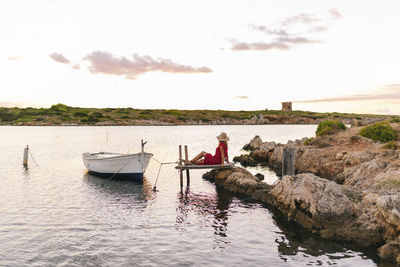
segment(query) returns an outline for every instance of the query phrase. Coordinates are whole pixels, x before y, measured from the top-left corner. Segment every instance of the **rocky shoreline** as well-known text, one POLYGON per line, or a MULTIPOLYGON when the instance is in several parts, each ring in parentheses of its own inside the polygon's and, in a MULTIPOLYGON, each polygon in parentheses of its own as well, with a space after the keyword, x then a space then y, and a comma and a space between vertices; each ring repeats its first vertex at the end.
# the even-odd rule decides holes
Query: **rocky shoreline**
MULTIPOLYGON (((268 166, 279 174, 281 170, 283 147, 288 146, 295 148, 295 158, 296 176, 284 176, 273 185, 268 185, 242 168, 237 167, 226 170, 216 170, 206 173, 203 177, 233 192, 246 194, 257 200, 274 206, 290 221, 295 222, 311 232, 327 239, 352 242, 365 246, 378 248, 379 253, 382 258, 396 262, 400 265, 400 151, 386 149, 380 144, 358 135, 360 127, 353 127, 345 131, 323 137, 291 141, 284 145, 273 142, 264 142, 257 136, 246 146, 251 152, 236 158, 243 165, 261 165, 268 166)), ((393 127, 399 130, 400 126, 394 123, 393 127)))
MULTIPOLYGON (((304 125, 317 124, 326 119, 326 117, 314 118, 288 114, 278 115, 263 115, 259 114, 247 119, 224 118, 222 119, 210 119, 198 120, 188 119, 182 120, 175 118, 145 119, 120 119, 112 120, 90 121, 64 121, 57 118, 48 117, 39 119, 24 121, 2 121, 0 118, 0 125, 5 126, 167 126, 190 125, 280 125, 278 124, 287 125, 304 125)), ((350 125, 364 125, 379 121, 385 120, 387 118, 383 116, 379 116, 375 117, 364 117, 343 119, 343 123, 350 125)))

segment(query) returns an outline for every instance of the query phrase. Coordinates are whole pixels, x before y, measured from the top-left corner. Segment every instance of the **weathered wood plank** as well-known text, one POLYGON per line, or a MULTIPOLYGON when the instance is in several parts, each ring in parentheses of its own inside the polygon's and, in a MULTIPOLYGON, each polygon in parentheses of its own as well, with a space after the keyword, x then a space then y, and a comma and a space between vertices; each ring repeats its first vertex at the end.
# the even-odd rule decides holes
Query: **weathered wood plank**
POLYGON ((220 166, 222 165, 185 165, 179 166, 181 165, 176 166, 175 169, 189 170, 190 169, 225 169, 234 167, 234 164, 223 164, 225 165, 220 166))

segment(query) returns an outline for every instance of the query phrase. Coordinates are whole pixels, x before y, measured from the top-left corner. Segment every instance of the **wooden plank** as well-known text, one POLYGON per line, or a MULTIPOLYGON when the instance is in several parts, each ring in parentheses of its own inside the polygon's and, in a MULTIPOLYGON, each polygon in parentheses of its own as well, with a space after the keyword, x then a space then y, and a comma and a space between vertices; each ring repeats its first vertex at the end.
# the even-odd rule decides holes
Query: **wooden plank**
POLYGON ((226 169, 234 167, 234 165, 232 164, 226 164, 224 165, 191 165, 187 165, 179 166, 179 165, 174 168, 178 169, 186 170, 193 169, 226 169))

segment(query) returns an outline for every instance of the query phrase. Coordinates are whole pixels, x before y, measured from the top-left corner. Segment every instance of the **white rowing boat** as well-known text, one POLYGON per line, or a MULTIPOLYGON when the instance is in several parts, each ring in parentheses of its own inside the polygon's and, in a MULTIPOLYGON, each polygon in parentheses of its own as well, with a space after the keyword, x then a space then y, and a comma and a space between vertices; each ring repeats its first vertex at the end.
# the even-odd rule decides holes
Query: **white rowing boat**
POLYGON ((89 172, 97 176, 105 177, 110 178, 119 178, 133 180, 142 180, 145 171, 153 154, 144 152, 144 144, 142 139, 142 153, 126 154, 107 152, 102 152, 90 153, 92 152, 83 153, 82 158, 85 165, 89 172))

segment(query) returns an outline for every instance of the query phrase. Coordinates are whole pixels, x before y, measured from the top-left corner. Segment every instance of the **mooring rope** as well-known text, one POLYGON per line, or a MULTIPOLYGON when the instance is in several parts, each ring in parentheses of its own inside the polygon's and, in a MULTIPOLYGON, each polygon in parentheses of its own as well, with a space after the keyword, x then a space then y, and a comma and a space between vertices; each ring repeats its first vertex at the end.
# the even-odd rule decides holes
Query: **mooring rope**
POLYGON ((39 167, 39 165, 36 161, 33 156, 30 148, 28 148, 28 150, 32 159, 36 165, 37 166, 39 167))
POLYGON ((115 173, 109 178, 106 180, 106 182, 112 179, 113 178, 125 167, 134 159, 136 158, 134 157, 133 157, 124 165, 115 173))
POLYGON ((160 165, 157 176, 153 189, 153 191, 156 191, 156 186, 159 176, 161 169, 162 166, 164 165, 171 164, 175 164, 179 163, 179 161, 173 162, 162 162, 153 157, 150 159, 153 159, 160 164, 160 165))

